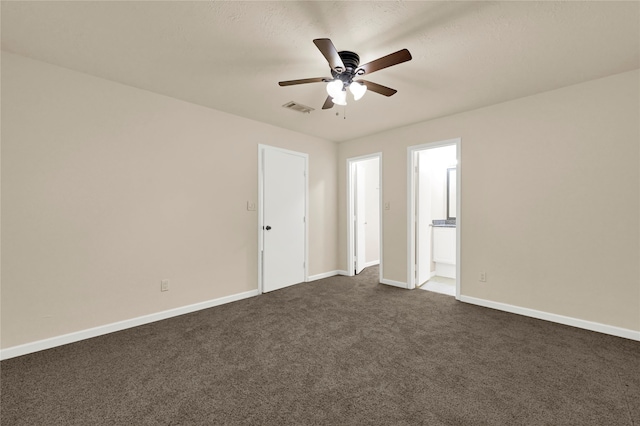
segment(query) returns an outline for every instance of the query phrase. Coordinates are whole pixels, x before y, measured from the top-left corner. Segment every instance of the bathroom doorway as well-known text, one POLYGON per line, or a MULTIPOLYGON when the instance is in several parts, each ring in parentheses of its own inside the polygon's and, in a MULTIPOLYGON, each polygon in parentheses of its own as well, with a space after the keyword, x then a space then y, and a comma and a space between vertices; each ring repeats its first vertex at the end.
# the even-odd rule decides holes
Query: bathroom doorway
POLYGON ((348 241, 347 262, 349 275, 358 275, 364 268, 375 265, 380 265, 379 272, 380 278, 382 274, 382 268, 381 261, 382 257, 381 186, 381 152, 369 155, 347 159, 347 184, 348 214, 347 219, 348 227, 348 241))
POLYGON ((409 181, 408 208, 409 222, 408 239, 409 243, 408 280, 409 288, 418 288, 449 295, 459 298, 460 294, 459 277, 460 242, 459 238, 460 220, 459 210, 460 202, 460 187, 459 183, 460 167, 459 161, 460 149, 460 139, 455 139, 412 147, 408 148, 409 181))

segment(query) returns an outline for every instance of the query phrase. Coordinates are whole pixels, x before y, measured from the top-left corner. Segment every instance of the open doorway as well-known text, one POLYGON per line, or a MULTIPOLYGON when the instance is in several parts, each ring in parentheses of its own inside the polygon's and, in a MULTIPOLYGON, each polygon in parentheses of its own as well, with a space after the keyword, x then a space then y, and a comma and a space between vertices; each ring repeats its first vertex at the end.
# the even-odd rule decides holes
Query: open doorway
POLYGON ((382 198, 381 181, 381 152, 369 155, 347 159, 347 186, 348 214, 347 219, 348 243, 347 258, 348 272, 350 276, 359 274, 367 266, 380 265, 378 276, 382 277, 382 239, 381 202, 382 198))
POLYGON ((460 139, 455 139, 412 147, 408 149, 409 176, 408 212, 409 216, 409 249, 408 264, 409 288, 419 288, 449 295, 459 298, 460 294, 459 276, 460 264, 460 217, 459 213, 460 199, 459 170, 460 139))

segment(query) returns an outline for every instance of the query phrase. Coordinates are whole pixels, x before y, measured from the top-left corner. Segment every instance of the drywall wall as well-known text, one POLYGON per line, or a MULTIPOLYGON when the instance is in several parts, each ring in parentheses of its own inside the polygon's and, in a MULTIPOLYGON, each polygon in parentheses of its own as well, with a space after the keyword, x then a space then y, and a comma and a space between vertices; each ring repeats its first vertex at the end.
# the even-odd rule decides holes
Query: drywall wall
POLYGON ((247 202, 257 202, 257 144, 267 144, 310 154, 309 275, 336 270, 337 200, 336 144, 18 56, 2 51, 2 349, 157 312, 257 289, 257 211, 247 211, 247 202), (160 280, 170 279, 170 291, 160 292, 160 280))
POLYGON ((383 152, 383 196, 390 209, 383 211, 383 270, 385 279, 407 282, 407 147, 461 137, 461 158, 458 180, 461 192, 461 294, 468 296, 632 330, 640 330, 640 181, 639 70, 628 72, 444 118, 421 123, 339 144, 339 260, 341 269, 346 261, 346 209, 344 203, 344 165, 347 158, 375 152, 383 152), (477 281, 480 271, 486 271, 487 283, 477 281))

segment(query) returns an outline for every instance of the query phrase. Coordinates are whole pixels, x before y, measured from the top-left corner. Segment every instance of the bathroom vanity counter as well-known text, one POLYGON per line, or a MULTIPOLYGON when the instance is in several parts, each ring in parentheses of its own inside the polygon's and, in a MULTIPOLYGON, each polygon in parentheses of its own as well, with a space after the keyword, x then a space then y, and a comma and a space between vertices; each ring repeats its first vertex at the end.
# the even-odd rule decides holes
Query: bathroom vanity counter
POLYGON ((456 219, 448 219, 444 220, 433 220, 431 226, 436 227, 456 228, 456 219))

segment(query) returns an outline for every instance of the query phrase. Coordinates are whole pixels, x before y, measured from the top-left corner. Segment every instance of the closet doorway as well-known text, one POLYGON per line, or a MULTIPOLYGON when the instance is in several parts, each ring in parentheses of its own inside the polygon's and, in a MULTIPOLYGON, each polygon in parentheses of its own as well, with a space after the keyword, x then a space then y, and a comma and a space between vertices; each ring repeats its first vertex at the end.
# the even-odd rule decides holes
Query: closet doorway
POLYGON ((348 276, 358 275, 367 266, 380 265, 379 272, 380 280, 382 275, 382 153, 376 153, 347 159, 347 199, 348 203, 347 214, 348 249, 347 254, 348 276))

